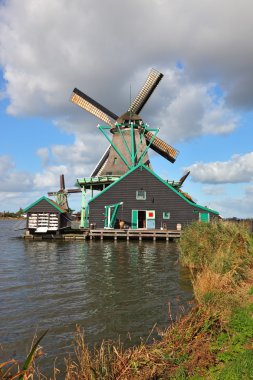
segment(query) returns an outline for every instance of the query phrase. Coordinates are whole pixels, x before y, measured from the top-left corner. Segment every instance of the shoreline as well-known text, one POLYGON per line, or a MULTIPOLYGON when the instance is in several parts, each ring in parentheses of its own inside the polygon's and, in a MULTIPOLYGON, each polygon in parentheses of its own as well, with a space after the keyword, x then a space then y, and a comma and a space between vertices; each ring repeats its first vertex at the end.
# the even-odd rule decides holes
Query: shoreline
MULTIPOLYGON (((253 237, 242 227, 220 222, 216 224, 202 224, 198 223, 185 230, 179 243, 180 257, 180 262, 191 270, 195 304, 192 309, 169 327, 160 333, 161 339, 149 344, 143 343, 125 350, 121 344, 113 342, 103 342, 100 347, 91 348, 86 345, 83 331, 79 327, 76 332, 75 343, 75 355, 71 358, 66 358, 66 370, 55 377, 68 379, 141 380, 168 379, 213 380, 237 380, 253 378, 253 237)), ((29 367, 29 371, 35 371, 36 363, 29 367)))

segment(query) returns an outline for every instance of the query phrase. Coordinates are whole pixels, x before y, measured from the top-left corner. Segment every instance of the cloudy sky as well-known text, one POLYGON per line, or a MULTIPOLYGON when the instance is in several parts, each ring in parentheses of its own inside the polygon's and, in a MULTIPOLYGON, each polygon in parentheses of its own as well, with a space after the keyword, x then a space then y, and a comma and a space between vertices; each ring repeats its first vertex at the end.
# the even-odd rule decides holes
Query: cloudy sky
MULTIPOLYGON (((72 104, 69 100, 73 88, 77 87, 117 114, 121 114, 129 108, 130 88, 133 96, 137 93, 151 68, 155 68, 164 74, 164 78, 142 111, 142 117, 150 126, 160 128, 159 136, 180 151, 177 161, 173 165, 155 153, 150 156, 154 170, 164 178, 178 180, 187 169, 192 172, 186 181, 183 190, 191 194, 198 203, 216 210, 224 217, 253 217, 253 146, 252 142, 253 102, 253 24, 252 20, 253 6, 252 0, 233 1, 229 0, 127 0, 0 0, 0 126, 1 130, 0 149, 0 210, 16 211, 59 187, 59 175, 64 173, 67 187, 73 187, 77 177, 89 176, 108 144, 97 128, 98 120, 72 104)), ((79 211, 81 202, 79 195, 70 195, 70 205, 79 211)))

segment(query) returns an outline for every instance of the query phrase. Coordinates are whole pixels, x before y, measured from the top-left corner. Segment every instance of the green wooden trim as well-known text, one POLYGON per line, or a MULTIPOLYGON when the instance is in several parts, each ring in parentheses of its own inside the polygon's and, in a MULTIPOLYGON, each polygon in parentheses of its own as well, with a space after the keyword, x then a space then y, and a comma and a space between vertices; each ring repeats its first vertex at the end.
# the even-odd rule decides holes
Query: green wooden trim
POLYGON ((171 213, 169 212, 163 212, 163 219, 165 220, 169 220, 171 217, 171 213))
POLYGON ((90 203, 94 200, 100 196, 104 193, 114 185, 120 181, 131 173, 139 167, 140 165, 137 166, 132 168, 126 173, 119 178, 119 179, 112 183, 103 190, 98 194, 96 195, 91 199, 90 199, 89 203, 90 203))
POLYGON ((82 196, 81 213, 81 217, 80 226, 81 228, 85 228, 86 226, 85 219, 86 203, 86 192, 84 187, 82 187, 82 196))
POLYGON ((137 229, 138 227, 138 210, 132 210, 132 222, 131 220, 132 225, 131 228, 133 229, 137 229))
POLYGON ((105 206, 105 212, 104 216, 105 215, 104 223, 104 227, 105 229, 108 225, 108 206, 105 206))
POLYGON ((210 212, 215 213, 213 214, 219 215, 219 212, 197 204, 192 202, 175 189, 168 183, 160 177, 149 168, 145 165, 141 163, 142 164, 140 164, 133 168, 123 175, 116 181, 111 184, 89 201, 89 203, 96 199, 97 197, 101 196, 104 192, 108 191, 111 187, 116 185, 118 182, 122 180, 129 175, 134 171, 139 168, 147 170, 148 172, 154 176, 161 182, 169 188, 189 204, 194 207, 200 209, 210 212))
POLYGON ((130 126, 131 133, 130 131, 131 135, 131 158, 132 166, 134 166, 135 162, 135 141, 134 130, 134 126, 132 122, 130 124, 131 128, 130 126))
POLYGON ((110 222, 109 227, 113 228, 115 224, 116 220, 117 213, 119 208, 121 204, 122 203, 117 203, 119 204, 115 205, 111 218, 110 222))
POLYGON ((142 151, 142 154, 139 159, 139 160, 142 164, 142 160, 145 155, 153 142, 159 131, 159 129, 156 129, 155 134, 154 132, 153 136, 147 145, 146 149, 145 149, 143 153, 142 151))
POLYGON ((131 157, 131 152, 126 141, 125 136, 124 138, 124 133, 123 133, 121 128, 122 124, 118 124, 120 125, 117 125, 117 128, 121 136, 123 143, 126 148, 128 152, 130 157, 131 157))
POLYGON ((210 220, 210 214, 205 212, 205 213, 200 212, 199 215, 199 220, 202 222, 209 222, 210 220))
POLYGON ((124 202, 120 202, 112 205, 106 205, 105 208, 105 215, 104 228, 114 228, 114 227, 116 220, 117 213, 119 209, 119 208, 123 203, 124 202), (110 208, 112 212, 110 218, 110 223, 108 220, 108 216, 109 212, 110 208))
POLYGON ((216 211, 203 206, 197 204, 192 202, 188 199, 181 193, 179 192, 175 189, 168 183, 160 177, 149 168, 143 165, 142 165, 145 169, 155 176, 157 179, 163 183, 173 191, 177 194, 189 204, 200 209, 211 212, 215 214, 219 215, 219 212, 216 211))
POLYGON ((38 199, 38 200, 34 202, 30 205, 25 208, 24 211, 25 212, 26 212, 31 208, 40 202, 40 201, 45 200, 51 205, 59 211, 59 212, 63 213, 67 212, 63 210, 54 203, 48 198, 44 196, 42 196, 42 197, 38 199))
MULTIPOLYGON (((140 135, 140 139, 138 144, 136 150, 134 158, 134 161, 136 161, 140 148, 141 144, 142 145, 144 133, 142 132, 140 135)), ((140 157, 138 160, 138 164, 139 163, 141 162, 140 157)))
POLYGON ((107 135, 104 131, 103 129, 108 129, 108 127, 100 126, 99 125, 99 130, 102 132, 113 148, 118 154, 122 160, 126 165, 129 169, 131 168, 128 163, 125 159, 123 155, 121 153, 113 143, 112 141, 107 135))

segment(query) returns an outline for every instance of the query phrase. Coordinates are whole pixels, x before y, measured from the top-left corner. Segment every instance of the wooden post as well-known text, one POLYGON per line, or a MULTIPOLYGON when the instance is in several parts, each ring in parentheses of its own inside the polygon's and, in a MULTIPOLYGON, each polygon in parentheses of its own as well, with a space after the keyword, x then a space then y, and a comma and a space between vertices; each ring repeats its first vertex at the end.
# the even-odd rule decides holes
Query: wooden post
POLYGON ((86 203, 86 192, 84 187, 81 188, 82 192, 82 198, 81 215, 81 220, 80 227, 83 228, 88 227, 85 224, 85 219, 86 203))

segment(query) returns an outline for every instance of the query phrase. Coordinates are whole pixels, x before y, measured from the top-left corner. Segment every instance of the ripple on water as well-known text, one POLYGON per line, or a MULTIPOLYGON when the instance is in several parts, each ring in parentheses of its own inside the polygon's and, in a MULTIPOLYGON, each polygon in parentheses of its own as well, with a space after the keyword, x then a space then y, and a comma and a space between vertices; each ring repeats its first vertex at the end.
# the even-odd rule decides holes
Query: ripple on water
POLYGON ((42 344, 47 354, 43 362, 44 367, 51 366, 56 355, 63 363, 63 356, 73 351, 72 344, 76 323, 85 330, 86 340, 89 344, 99 343, 103 339, 116 339, 120 335, 122 343, 135 344, 140 342, 140 337, 146 338, 156 322, 159 327, 165 327, 169 324, 168 303, 172 303, 172 312, 176 315, 178 308, 178 303, 187 306, 188 301, 192 298, 192 292, 187 272, 179 267, 176 246, 170 243, 158 242, 93 241, 87 242, 26 241, 12 238, 22 233, 13 231, 14 221, 0 221, 1 256, 0 277, 0 343, 3 347, 5 353, 0 352, 1 360, 10 356, 23 357, 29 349, 34 333, 50 329, 42 344), (128 332, 132 337, 129 343, 128 332))

